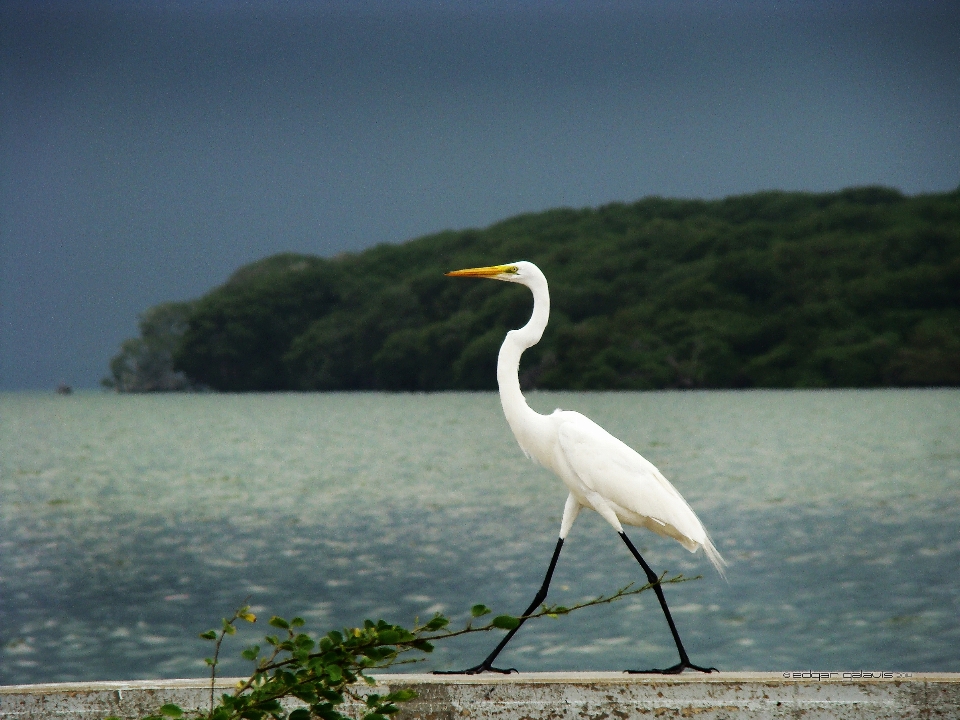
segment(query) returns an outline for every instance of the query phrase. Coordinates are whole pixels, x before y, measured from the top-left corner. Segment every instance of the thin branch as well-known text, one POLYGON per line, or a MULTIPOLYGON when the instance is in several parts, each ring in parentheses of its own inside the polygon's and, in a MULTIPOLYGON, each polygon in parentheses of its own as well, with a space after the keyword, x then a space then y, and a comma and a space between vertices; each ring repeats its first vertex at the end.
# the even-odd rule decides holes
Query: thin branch
MULTIPOLYGON (((663 573, 655 583, 647 583, 641 586, 634 587, 636 583, 631 583, 608 595, 601 595, 591 600, 576 604, 569 607, 543 604, 539 610, 528 615, 515 616, 517 620, 523 621, 545 617, 555 617, 568 614, 574 611, 604 604, 608 604, 627 597, 639 594, 653 588, 655 585, 676 584, 692 580, 699 579, 703 576, 688 578, 680 574, 668 579, 663 579, 667 573, 663 573)), ((450 638, 473 633, 501 629, 492 623, 474 628, 468 621, 467 626, 459 630, 433 635, 425 635, 420 639, 430 641, 450 638)), ((423 632, 423 626, 415 628, 414 632, 423 632)))

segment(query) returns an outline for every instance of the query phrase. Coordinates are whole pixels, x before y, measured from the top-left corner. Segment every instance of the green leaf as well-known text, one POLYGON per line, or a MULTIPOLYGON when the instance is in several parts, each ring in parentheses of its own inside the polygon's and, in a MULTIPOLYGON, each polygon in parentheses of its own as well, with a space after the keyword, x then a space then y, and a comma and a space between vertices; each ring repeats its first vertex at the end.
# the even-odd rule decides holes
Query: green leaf
POLYGON ((491 613, 492 611, 486 606, 482 604, 476 604, 471 609, 471 613, 472 617, 480 617, 491 613))
POLYGON ((223 630, 226 635, 232 635, 236 634, 237 630, 234 626, 230 624, 225 622, 223 630))
POLYGON ((520 626, 520 620, 514 616, 506 615, 501 615, 494 618, 491 624, 495 627, 508 630, 512 630, 520 626))
POLYGON ((243 650, 241 655, 244 659, 252 661, 257 659, 260 651, 260 646, 254 645, 243 650))
POLYGON ((342 671, 340 667, 336 665, 328 665, 325 670, 327 674, 333 682, 339 683, 343 677, 342 671))
POLYGON ((334 709, 322 706, 314 708, 314 713, 324 720, 344 720, 345 717, 334 709))
POLYGON ((199 634, 199 637, 206 640, 215 640, 217 636, 217 632, 214 630, 210 630, 199 634))
POLYGON ((302 649, 312 649, 315 644, 314 640, 305 634, 298 634, 294 639, 294 643, 297 648, 302 649))
POLYGON ((294 686, 297 682, 296 678, 290 671, 280 670, 275 673, 275 679, 285 686, 290 687, 294 686))
POLYGON ((216 662, 213 658, 204 658, 205 663, 209 666, 213 666, 217 663, 216 662))
POLYGON ((278 616, 274 616, 270 618, 269 623, 271 626, 282 629, 289 629, 290 625, 287 621, 282 618, 278 616))
POLYGON ((397 656, 397 652, 389 647, 373 647, 371 648, 366 648, 360 651, 364 655, 374 661, 378 661, 397 656))
POLYGON ((315 703, 319 697, 312 687, 297 686, 291 689, 291 694, 295 697, 307 703, 315 703))
POLYGON ((294 617, 290 622, 291 626, 295 628, 305 626, 305 620, 300 617, 294 617))
POLYGON ((183 711, 179 706, 169 703, 159 707, 159 713, 165 717, 174 718, 179 718, 183 716, 183 711))
POLYGON ((297 708, 291 712, 289 716, 289 720, 310 720, 311 715, 309 710, 305 708, 297 708))
POLYGON ((429 621, 424 627, 427 631, 433 631, 441 629, 449 624, 449 620, 441 615, 438 615, 429 621))
POLYGON ((393 645, 400 641, 401 637, 400 633, 394 630, 384 630, 379 633, 379 642, 384 645, 393 645))

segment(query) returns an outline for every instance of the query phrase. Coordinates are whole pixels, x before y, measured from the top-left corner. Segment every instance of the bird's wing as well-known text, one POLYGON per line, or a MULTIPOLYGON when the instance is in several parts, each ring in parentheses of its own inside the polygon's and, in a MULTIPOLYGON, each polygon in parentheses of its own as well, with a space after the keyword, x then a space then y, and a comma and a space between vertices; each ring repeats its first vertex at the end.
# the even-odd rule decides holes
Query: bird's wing
POLYGON ((559 426, 559 444, 570 466, 588 488, 628 512, 653 521, 654 525, 632 521, 628 516, 620 519, 630 524, 641 524, 661 532, 656 526, 664 526, 665 530, 674 529, 683 539, 668 531, 660 533, 675 537, 690 550, 709 542, 705 530, 693 511, 679 493, 657 468, 638 453, 595 423, 579 413, 566 412, 559 426))

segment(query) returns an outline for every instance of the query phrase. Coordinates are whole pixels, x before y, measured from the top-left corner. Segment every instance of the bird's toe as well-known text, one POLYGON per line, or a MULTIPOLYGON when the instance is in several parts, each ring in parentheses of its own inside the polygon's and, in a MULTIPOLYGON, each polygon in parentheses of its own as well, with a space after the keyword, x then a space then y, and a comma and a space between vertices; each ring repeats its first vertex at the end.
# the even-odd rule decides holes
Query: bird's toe
POLYGON ((486 672, 490 672, 504 674, 518 673, 517 668, 510 668, 504 669, 484 664, 463 670, 455 671, 443 671, 439 670, 433 671, 433 674, 444 675, 477 675, 486 672))
POLYGON ((645 670, 629 670, 623 671, 629 674, 652 674, 673 675, 682 673, 685 669, 689 669, 705 673, 719 672, 718 668, 699 666, 689 662, 680 662, 673 666, 661 669, 656 668, 645 670))

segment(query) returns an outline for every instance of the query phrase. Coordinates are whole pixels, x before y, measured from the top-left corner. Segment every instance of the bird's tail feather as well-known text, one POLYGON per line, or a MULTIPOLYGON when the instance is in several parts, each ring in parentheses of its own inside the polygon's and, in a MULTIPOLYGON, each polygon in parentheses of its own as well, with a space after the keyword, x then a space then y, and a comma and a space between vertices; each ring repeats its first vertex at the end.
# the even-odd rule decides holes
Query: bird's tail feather
POLYGON ((708 536, 707 536, 701 546, 703 549, 705 554, 714 566, 722 578, 726 579, 724 568, 727 564, 718 551, 708 536))

